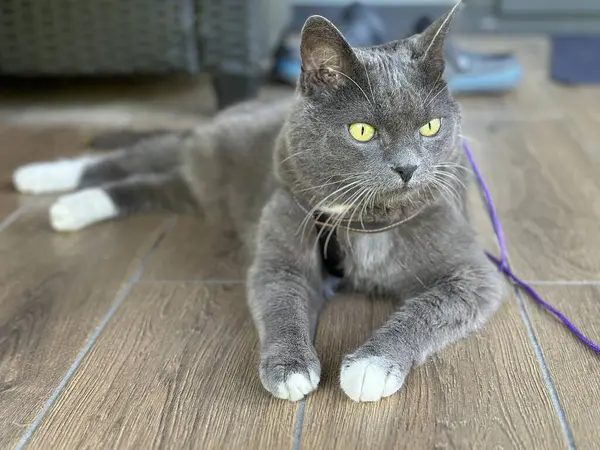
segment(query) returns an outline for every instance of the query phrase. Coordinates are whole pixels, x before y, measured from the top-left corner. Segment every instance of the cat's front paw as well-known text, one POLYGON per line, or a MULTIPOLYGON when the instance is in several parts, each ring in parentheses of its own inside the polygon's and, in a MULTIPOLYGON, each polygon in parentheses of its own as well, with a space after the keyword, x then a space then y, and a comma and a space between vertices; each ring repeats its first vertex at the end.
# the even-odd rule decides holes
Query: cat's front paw
POLYGON ((370 402, 377 401, 384 397, 390 396, 399 390, 403 384, 407 371, 402 369, 399 365, 382 356, 364 354, 348 355, 342 363, 340 377, 340 384, 342 389, 348 397, 357 402, 370 402))
POLYGON ((301 346, 289 346, 275 345, 261 351, 260 378, 265 389, 278 398, 291 401, 298 401, 317 388, 320 378, 320 363, 313 348, 301 346))

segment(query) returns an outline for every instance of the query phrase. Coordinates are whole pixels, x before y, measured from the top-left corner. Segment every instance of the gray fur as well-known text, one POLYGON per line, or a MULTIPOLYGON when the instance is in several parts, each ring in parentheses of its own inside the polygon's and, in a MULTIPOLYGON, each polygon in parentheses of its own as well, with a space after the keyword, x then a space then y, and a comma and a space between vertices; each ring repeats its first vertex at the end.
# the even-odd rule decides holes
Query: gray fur
MULTIPOLYGON (((466 213, 466 164, 460 142, 461 114, 443 79, 442 43, 454 10, 421 35, 373 48, 351 49, 335 27, 322 17, 310 17, 303 30, 302 43, 303 70, 295 97, 278 103, 248 102, 220 113, 211 124, 186 133, 166 132, 143 136, 135 145, 127 135, 128 146, 87 169, 81 186, 97 185, 109 181, 106 189, 123 214, 156 207, 203 211, 220 224, 229 223, 245 243, 252 259, 247 278, 247 299, 260 339, 259 375, 265 388, 274 394, 293 374, 320 375, 320 363, 312 341, 317 316, 331 286, 318 250, 316 229, 294 200, 293 195, 316 207, 325 199, 356 205, 350 210, 355 220, 389 222, 415 217, 388 231, 369 235, 339 229, 337 238, 344 256, 345 276, 339 288, 398 299, 399 307, 386 324, 343 361, 343 368, 359 358, 372 357, 389 373, 404 379, 410 369, 447 345, 480 328, 499 306, 503 295, 500 278, 479 247, 466 213), (351 140, 347 128, 352 121, 375 124, 378 136, 366 144, 351 140), (425 139, 418 134, 419 127, 436 117, 442 117, 442 128, 437 136, 425 139), (412 180, 405 184, 391 166, 418 165, 412 180)), ((110 139, 110 148, 118 146, 110 139)))

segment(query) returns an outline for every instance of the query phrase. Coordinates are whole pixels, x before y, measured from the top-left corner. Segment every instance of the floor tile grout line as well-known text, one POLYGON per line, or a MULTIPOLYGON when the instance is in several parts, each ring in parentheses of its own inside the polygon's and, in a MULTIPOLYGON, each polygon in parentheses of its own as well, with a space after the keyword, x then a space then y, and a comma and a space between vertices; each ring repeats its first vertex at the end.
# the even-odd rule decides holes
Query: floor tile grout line
MULTIPOLYGON (((532 346, 542 373, 548 394, 550 395, 556 415, 561 425, 569 450, 575 450, 576 448, 573 434, 563 409, 556 389, 553 382, 538 339, 534 328, 528 313, 520 290, 514 283, 510 283, 517 300, 517 304, 521 314, 521 318, 528 334, 529 341, 532 346)), ((508 267, 512 267, 509 249, 505 248, 508 267)), ((494 222, 491 213, 488 208, 488 219, 493 226, 494 222)), ((487 201, 482 192, 481 193, 483 204, 487 206, 487 201)), ((498 235, 494 233, 499 248, 498 235)))
POLYGON ((580 281, 576 280, 538 280, 536 281, 527 281, 525 282, 531 285, 542 286, 596 286, 600 285, 600 281, 588 280, 584 280, 580 281))
POLYGON ((303 398, 299 403, 297 414, 296 424, 295 426, 293 438, 293 445, 292 450, 300 450, 301 439, 303 426, 304 417, 306 406, 306 398, 303 398))
POLYGON ((173 228, 176 222, 177 218, 170 218, 163 222, 163 230, 156 239, 134 273, 126 283, 118 292, 109 309, 86 343, 81 349, 73 362, 67 371, 63 376, 58 385, 51 395, 46 401, 31 425, 29 425, 20 441, 15 448, 15 450, 23 450, 56 402, 69 382, 108 324, 125 300, 140 277, 156 251, 159 245, 173 228))
MULTIPOLYGON (((199 284, 245 284, 246 281, 241 279, 141 279, 136 282, 136 284, 199 284)), ((541 286, 593 286, 600 285, 600 280, 525 280, 526 284, 541 286)))
MULTIPOLYGON (((533 348, 536 358, 539 364, 547 391, 550 396, 555 412, 560 423, 566 440, 568 445, 569 450, 575 450, 576 448, 572 431, 568 422, 557 391, 552 380, 551 375, 542 351, 542 347, 536 335, 535 329, 528 314, 521 290, 515 284, 511 283, 511 285, 517 301, 517 305, 520 311, 522 321, 526 329, 530 343, 533 348)), ((508 266, 512 266, 508 249, 506 249, 506 254, 508 266)))
MULTIPOLYGON (((301 438, 302 436, 303 424, 306 407, 306 403, 307 397, 305 396, 299 403, 297 414, 296 425, 294 430, 293 441, 293 445, 292 450, 300 450, 301 438)), ((319 315, 318 313, 314 328, 312 331, 312 342, 314 346, 316 338, 319 322, 320 313, 319 315)), ((312 393, 307 394, 311 395, 312 393)))
POLYGON ((569 424, 564 410, 562 407, 559 396, 551 377, 550 371, 543 355, 542 347, 535 333, 535 330, 528 312, 521 292, 517 286, 513 286, 519 309, 529 337, 530 342, 532 345, 542 372, 545 383, 553 404, 554 408, 562 427, 569 449, 573 450, 577 449, 572 430, 569 424))
POLYGON ((7 229, 23 215, 28 209, 29 208, 25 206, 21 206, 15 210, 8 216, 2 221, 0 223, 0 232, 4 231, 7 229))
POLYGON ((208 279, 204 280, 200 279, 159 279, 141 279, 136 282, 136 284, 219 284, 230 285, 245 284, 245 280, 227 279, 208 279))

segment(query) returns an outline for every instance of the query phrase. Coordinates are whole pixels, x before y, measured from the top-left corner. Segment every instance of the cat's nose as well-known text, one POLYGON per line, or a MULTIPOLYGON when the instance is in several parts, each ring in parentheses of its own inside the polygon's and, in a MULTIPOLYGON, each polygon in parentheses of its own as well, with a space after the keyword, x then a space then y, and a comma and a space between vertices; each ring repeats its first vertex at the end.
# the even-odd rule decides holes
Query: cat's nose
POLYGON ((392 166, 391 169, 398 174, 405 183, 407 183, 412 177, 418 166, 416 165, 405 165, 403 166, 392 166))

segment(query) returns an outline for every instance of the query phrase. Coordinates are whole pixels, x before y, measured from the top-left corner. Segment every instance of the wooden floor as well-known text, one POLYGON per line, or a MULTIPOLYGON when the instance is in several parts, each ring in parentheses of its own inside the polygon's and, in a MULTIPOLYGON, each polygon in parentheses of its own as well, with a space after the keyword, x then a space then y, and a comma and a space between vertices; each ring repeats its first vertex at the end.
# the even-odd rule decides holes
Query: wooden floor
MULTIPOLYGON (((293 404, 273 399, 264 392, 257 377, 257 339, 245 305, 241 255, 228 238, 189 218, 156 215, 103 224, 76 234, 56 234, 49 229, 44 208, 50 200, 19 197, 8 186, 11 169, 24 162, 77 153, 89 135, 106 124, 103 115, 54 114, 51 98, 40 114, 12 99, 0 115, 0 448, 65 449, 93 448, 296 449, 600 449, 600 357, 586 348, 553 317, 524 296, 514 294, 483 331, 447 349, 411 373, 402 392, 376 404, 355 404, 342 394, 337 382, 340 360, 388 316, 391 306, 356 297, 333 300, 322 316, 315 341, 324 370, 320 388, 304 402, 293 404)), ((538 288, 545 299, 561 309, 597 343, 600 337, 600 87, 559 87, 548 82, 546 73, 547 47, 543 39, 510 39, 490 42, 492 46, 518 49, 527 74, 519 91, 505 96, 461 99, 465 112, 465 131, 492 192, 504 226, 513 270, 538 288)), ((486 247, 496 252, 496 243, 476 188, 472 193, 475 222, 486 247)), ((116 118, 129 124, 135 122, 134 108, 116 118)), ((177 102, 160 106, 172 112, 177 102)))

